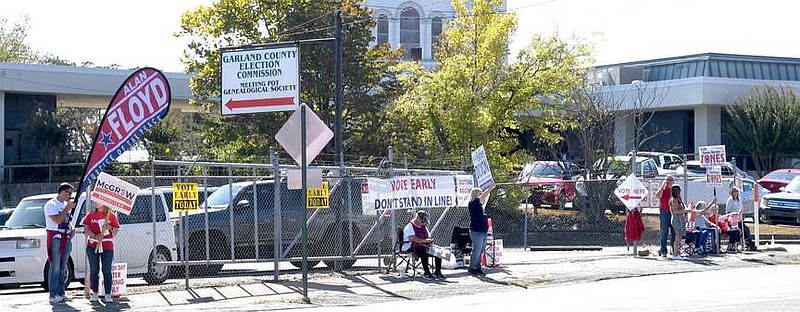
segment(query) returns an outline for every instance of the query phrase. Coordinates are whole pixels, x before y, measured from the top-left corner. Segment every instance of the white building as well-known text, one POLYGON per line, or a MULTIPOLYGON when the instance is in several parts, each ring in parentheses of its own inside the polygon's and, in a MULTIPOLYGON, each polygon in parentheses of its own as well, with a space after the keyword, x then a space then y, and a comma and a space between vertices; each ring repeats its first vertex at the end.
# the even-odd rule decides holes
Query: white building
MULTIPOLYGON (((133 71, 113 69, 7 63, 0 63, 0 127, 4 130, 0 139, 4 146, 0 151, 0 168, 22 163, 26 163, 26 158, 36 152, 30 144, 21 140, 20 131, 24 123, 30 119, 37 106, 53 111, 58 107, 84 107, 105 109, 119 86, 133 71)), ((191 96, 189 86, 189 75, 178 73, 164 73, 170 82, 172 97, 171 111, 197 111, 187 102, 191 96)), ((8 170, 4 170, 0 180, 7 181, 8 170)))
MULTIPOLYGON (((724 107, 734 105, 736 101, 755 87, 769 85, 789 87, 800 93, 800 59, 793 58, 705 53, 699 54, 600 66, 591 74, 590 81, 603 85, 602 92, 623 100, 623 109, 633 107, 638 90, 645 89, 659 93, 659 97, 646 109, 655 112, 649 125, 644 128, 647 136, 661 130, 669 131, 645 143, 642 150, 671 151, 678 153, 694 154, 698 152, 698 146, 725 144, 732 155, 739 153, 740 159, 748 155, 728 138, 724 127, 730 118, 724 107)), ((624 154, 633 149, 634 124, 632 118, 615 124, 615 153, 624 154)), ((739 160, 740 166, 745 165, 739 160)))
MULTIPOLYGON (((380 0, 367 0, 365 5, 373 10, 377 25, 373 29, 373 35, 376 39, 375 43, 380 44, 388 43, 392 49, 403 48, 406 52, 405 59, 418 59, 424 67, 431 68, 435 64, 433 51, 436 43, 444 30, 446 22, 454 18, 455 13, 450 0, 416 0, 412 1, 380 0)), ((505 11, 507 1, 503 0, 503 8, 498 8, 498 11, 505 11)))

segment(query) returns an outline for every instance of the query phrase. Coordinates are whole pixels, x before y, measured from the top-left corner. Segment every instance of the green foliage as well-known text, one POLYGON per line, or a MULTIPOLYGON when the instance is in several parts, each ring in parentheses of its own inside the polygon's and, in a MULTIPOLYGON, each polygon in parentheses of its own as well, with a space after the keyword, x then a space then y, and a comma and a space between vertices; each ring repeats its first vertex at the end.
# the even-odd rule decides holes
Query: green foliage
POLYGON ((22 140, 37 150, 35 159, 27 159, 27 161, 39 161, 45 163, 60 163, 64 153, 68 148, 69 131, 66 125, 58 119, 56 113, 39 107, 34 112, 29 120, 25 122, 21 130, 21 136, 22 140))
POLYGON ((735 106, 725 107, 731 118, 731 122, 725 129, 732 140, 753 155, 758 173, 762 175, 780 166, 786 159, 800 156, 800 118, 800 98, 788 87, 765 86, 760 88, 756 88, 738 100, 735 106))
POLYGON ((0 62, 8 62, 33 63, 37 61, 38 55, 30 46, 26 41, 29 27, 27 18, 22 19, 9 27, 5 18, 0 17, 0 62))
MULTIPOLYGON (((191 83, 192 92, 201 99, 211 99, 220 97, 220 48, 232 46, 332 37, 334 4, 330 1, 300 0, 221 0, 209 6, 203 6, 182 15, 182 30, 178 35, 191 40, 184 58, 188 71, 196 74, 191 83)), ((388 67, 399 56, 385 46, 370 47, 372 20, 371 13, 360 0, 340 1, 343 21, 344 81, 345 99, 343 117, 344 147, 347 155, 373 155, 375 150, 383 150, 386 144, 377 131, 382 123, 383 105, 389 95, 384 94, 384 76, 388 67)), ((219 117, 220 104, 208 101, 194 101, 204 114, 199 126, 206 137, 205 156, 219 160, 238 161, 268 157, 268 146, 277 146, 273 136, 288 117, 288 113, 219 117)), ((314 44, 301 46, 302 78, 301 99, 332 126, 334 118, 334 59, 331 44, 314 44)), ((329 150, 325 152, 329 161, 333 159, 329 150)))
POLYGON ((184 156, 192 156, 190 154, 196 150, 193 145, 195 139, 191 128, 191 124, 186 122, 187 115, 180 112, 171 112, 155 126, 147 131, 142 139, 142 143, 152 157, 159 159, 168 159, 177 160, 184 156))
POLYGON ((392 135, 391 141, 398 151, 418 158, 439 159, 454 166, 473 149, 481 145, 485 146, 494 171, 501 181, 512 177, 514 168, 521 164, 526 155, 519 150, 518 133, 531 132, 538 141, 558 142, 561 138, 557 131, 565 128, 567 123, 555 106, 544 102, 555 102, 582 82, 588 57, 588 48, 580 44, 571 44, 554 37, 533 36, 528 46, 521 51, 513 64, 507 61, 509 39, 516 28, 516 16, 493 11, 501 2, 493 0, 453 1, 457 18, 447 24, 436 54, 437 68, 428 72, 415 63, 405 63, 394 68, 400 75, 398 82, 409 90, 396 101, 390 112, 391 122, 387 123, 383 130, 392 135), (466 2, 473 3, 469 10, 466 2))

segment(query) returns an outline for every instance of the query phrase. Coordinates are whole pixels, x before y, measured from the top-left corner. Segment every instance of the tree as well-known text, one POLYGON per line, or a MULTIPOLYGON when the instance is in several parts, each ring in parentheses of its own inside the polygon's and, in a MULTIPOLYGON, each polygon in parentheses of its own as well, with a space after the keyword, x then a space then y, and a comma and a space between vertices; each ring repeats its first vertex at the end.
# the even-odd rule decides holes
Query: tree
POLYGON ((394 68, 400 75, 399 80, 408 90, 390 107, 392 120, 385 125, 384 132, 393 134, 391 141, 400 152, 418 159, 436 159, 442 165, 457 166, 463 157, 479 146, 484 144, 494 174, 501 181, 509 179, 527 156, 519 147, 518 134, 529 131, 537 140, 556 142, 562 137, 551 129, 564 127, 564 119, 557 113, 556 106, 548 104, 540 98, 551 98, 565 94, 581 82, 584 75, 588 51, 585 45, 568 43, 555 37, 534 36, 528 46, 521 51, 513 64, 508 62, 508 43, 516 27, 516 16, 512 13, 502 13, 494 11, 502 2, 494 0, 454 1, 455 18, 448 22, 436 52, 436 69, 430 71, 423 69, 416 63, 405 63, 394 68))
POLYGON ((144 146, 151 156, 161 159, 179 159, 185 156, 193 156, 197 151, 195 144, 197 140, 195 138, 191 123, 186 120, 192 117, 180 112, 171 112, 166 118, 145 133, 142 140, 144 146))
POLYGON ((800 102, 800 98, 788 87, 765 86, 758 88, 754 88, 746 95, 737 100, 736 105, 725 108, 731 118, 731 122, 725 128, 731 140, 749 152, 753 157, 757 173, 761 176, 783 164, 787 159, 800 156, 800 127, 800 102))
POLYGON ((41 107, 37 107, 29 120, 25 122, 21 130, 21 136, 23 141, 28 142, 37 152, 35 158, 28 160, 49 163, 57 163, 61 162, 64 153, 68 148, 69 131, 66 125, 58 119, 56 113, 45 109, 41 107))
MULTIPOLYGON (((210 6, 203 6, 182 15, 182 30, 178 35, 191 40, 184 58, 188 71, 196 74, 191 81, 192 92, 202 101, 192 101, 202 110, 201 130, 205 136, 207 157, 233 161, 246 161, 268 156, 268 146, 278 146, 272 138, 289 114, 242 115, 223 118, 219 115, 220 102, 212 100, 219 98, 220 47, 331 37, 334 5, 331 1, 293 0, 222 0, 210 6)), ((387 145, 375 134, 383 122, 383 106, 382 85, 387 68, 399 55, 384 45, 371 48, 373 19, 361 0, 339 1, 343 19, 344 83, 345 99, 343 116, 344 147, 348 154, 372 155, 376 149, 387 145)), ((301 100, 312 108, 332 127, 334 118, 334 64, 332 47, 326 43, 301 46, 301 100)), ((334 160, 330 150, 323 158, 334 160)))
POLYGON ((35 63, 39 58, 38 53, 34 51, 26 41, 29 27, 27 17, 21 19, 9 27, 8 22, 5 18, 0 17, 0 62, 35 63))

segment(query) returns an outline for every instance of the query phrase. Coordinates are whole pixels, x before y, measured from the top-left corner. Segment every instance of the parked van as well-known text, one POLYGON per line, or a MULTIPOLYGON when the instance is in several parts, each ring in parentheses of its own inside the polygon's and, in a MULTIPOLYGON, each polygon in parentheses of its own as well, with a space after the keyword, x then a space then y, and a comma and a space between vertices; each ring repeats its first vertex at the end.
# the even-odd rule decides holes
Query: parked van
MULTIPOLYGON (((141 190, 137 195, 130 215, 118 214, 121 230, 115 238, 115 249, 114 262, 128 264, 128 276, 142 275, 149 284, 162 284, 169 277, 167 265, 154 265, 158 262, 176 259, 176 246, 172 228, 168 218, 167 206, 162 193, 156 190, 154 198, 151 190, 141 190), (157 247, 153 249, 153 200, 155 200, 157 247)), ((0 272, 0 285, 11 287, 26 284, 41 284, 46 290, 48 284, 46 271, 48 271, 44 205, 58 194, 53 193, 26 197, 22 199, 8 221, 4 230, 0 231, 0 272)), ((85 249, 86 239, 81 221, 86 214, 85 196, 81 196, 70 221, 76 230, 76 234, 72 241, 72 251, 68 261, 68 268, 65 273, 66 286, 75 279, 83 280, 86 273, 85 249)))

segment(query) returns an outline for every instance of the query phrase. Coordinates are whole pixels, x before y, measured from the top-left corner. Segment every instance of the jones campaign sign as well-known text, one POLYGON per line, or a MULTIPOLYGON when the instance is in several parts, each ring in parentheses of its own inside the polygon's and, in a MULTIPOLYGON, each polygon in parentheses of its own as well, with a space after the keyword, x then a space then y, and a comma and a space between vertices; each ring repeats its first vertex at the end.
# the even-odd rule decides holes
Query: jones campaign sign
POLYGON ((171 101, 171 90, 167 79, 162 72, 152 68, 142 68, 131 74, 118 89, 111 100, 97 132, 85 166, 78 190, 79 195, 95 181, 103 169, 129 148, 141 139, 146 131, 155 125, 167 115, 171 101))
POLYGON ((386 179, 369 178, 362 186, 362 204, 365 208, 370 207, 374 210, 379 211, 399 209, 424 208, 443 208, 456 206, 457 202, 456 184, 454 176, 406 176, 386 179))
POLYGON ((130 215, 134 201, 139 190, 139 187, 105 173, 101 172, 98 178, 92 193, 92 200, 99 204, 101 204, 126 215, 130 215))
POLYGON ((706 168, 716 166, 721 166, 725 165, 726 159, 726 150, 725 145, 717 145, 715 146, 703 146, 699 147, 699 154, 700 162, 701 166, 706 168))
POLYGON ((284 46, 278 47, 265 47, 253 49, 236 49, 222 50, 221 61, 222 78, 221 83, 221 111, 224 115, 295 110, 299 104, 300 81, 299 72, 299 50, 296 45, 284 46))
POLYGON ((471 153, 474 170, 474 174, 479 186, 482 190, 486 190, 495 184, 489 165, 484 146, 480 146, 480 147, 471 153))

